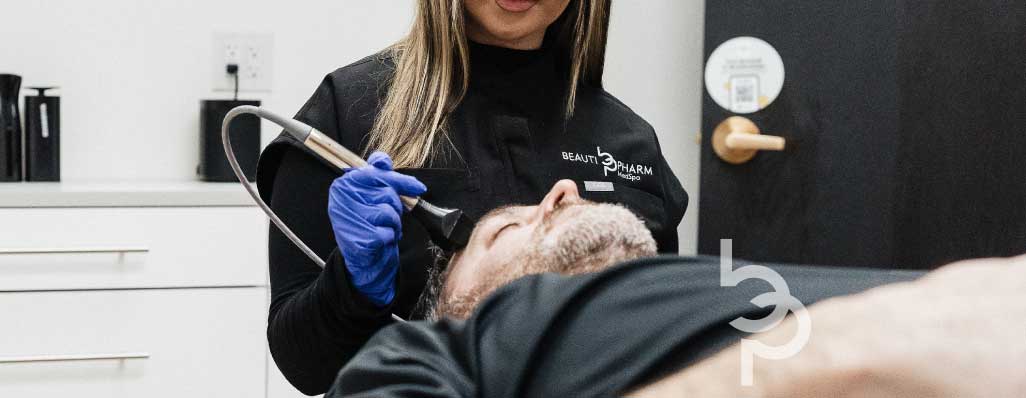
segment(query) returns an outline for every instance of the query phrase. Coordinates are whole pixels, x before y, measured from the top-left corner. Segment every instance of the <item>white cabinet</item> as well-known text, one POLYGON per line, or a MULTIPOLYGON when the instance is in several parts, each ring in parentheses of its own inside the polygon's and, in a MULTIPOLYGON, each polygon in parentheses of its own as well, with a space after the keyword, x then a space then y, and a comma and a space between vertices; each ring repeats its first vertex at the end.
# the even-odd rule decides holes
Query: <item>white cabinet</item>
POLYGON ((267 223, 257 207, 153 207, 149 208, 52 208, 0 209, 0 267, 0 291, 223 286, 263 286, 266 279, 266 243, 267 223))
POLYGON ((207 289, 149 289, 145 290, 0 293, 0 317, 3 321, 3 337, 0 341, 0 397, 263 397, 266 364, 264 331, 266 298, 264 289, 244 288, 211 288, 207 289))
POLYGON ((126 185, 12 184, 0 186, 0 397, 268 397, 268 363, 266 336, 266 315, 268 301, 266 219, 237 184, 178 183, 137 187, 126 185))

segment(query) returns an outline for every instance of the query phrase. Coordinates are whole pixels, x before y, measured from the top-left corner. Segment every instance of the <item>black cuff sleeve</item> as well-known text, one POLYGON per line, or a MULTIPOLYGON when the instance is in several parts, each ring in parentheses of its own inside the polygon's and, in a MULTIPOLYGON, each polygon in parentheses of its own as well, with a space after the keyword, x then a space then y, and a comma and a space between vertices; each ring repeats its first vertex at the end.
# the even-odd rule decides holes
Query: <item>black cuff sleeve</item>
MULTIPOLYGON (((335 319, 350 320, 362 319, 371 321, 383 318, 390 319, 393 303, 380 308, 355 288, 350 279, 350 275, 346 268, 344 259, 339 250, 335 249, 327 260, 327 264, 318 281, 318 289, 324 301, 336 301, 338 305, 334 309, 335 319)), ((398 285, 398 275, 396 283, 398 285)))
POLYGON ((389 307, 378 308, 351 286, 343 258, 337 249, 327 212, 328 189, 336 174, 299 150, 290 148, 282 150, 281 163, 277 166, 269 204, 278 215, 313 250, 328 263, 323 270, 310 260, 275 227, 270 226, 268 251, 272 295, 267 333, 270 350, 276 364, 290 383, 304 393, 312 395, 326 392, 337 372, 378 329, 391 322, 389 307))
POLYGON ((327 260, 327 266, 306 288, 298 290, 283 300, 280 296, 273 302, 268 328, 268 338, 272 354, 278 367, 290 382, 303 393, 310 395, 326 392, 337 373, 375 332, 391 322, 390 307, 378 308, 351 287, 342 257, 335 251, 327 260))

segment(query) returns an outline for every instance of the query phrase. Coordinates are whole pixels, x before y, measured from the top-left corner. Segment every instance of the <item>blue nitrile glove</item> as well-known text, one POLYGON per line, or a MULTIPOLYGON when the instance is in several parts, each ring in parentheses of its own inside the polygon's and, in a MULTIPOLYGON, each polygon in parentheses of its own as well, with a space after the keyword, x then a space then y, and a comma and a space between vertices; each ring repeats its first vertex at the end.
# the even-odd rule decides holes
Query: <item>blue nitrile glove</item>
POLYGON ((379 306, 385 306, 392 302, 396 291, 395 280, 399 266, 398 243, 401 237, 401 225, 400 216, 404 210, 399 195, 419 196, 426 192, 426 186, 415 178, 392 171, 393 165, 389 155, 375 151, 368 159, 369 166, 347 170, 343 176, 335 179, 330 188, 328 210, 336 241, 344 258, 352 283, 359 292, 379 306))

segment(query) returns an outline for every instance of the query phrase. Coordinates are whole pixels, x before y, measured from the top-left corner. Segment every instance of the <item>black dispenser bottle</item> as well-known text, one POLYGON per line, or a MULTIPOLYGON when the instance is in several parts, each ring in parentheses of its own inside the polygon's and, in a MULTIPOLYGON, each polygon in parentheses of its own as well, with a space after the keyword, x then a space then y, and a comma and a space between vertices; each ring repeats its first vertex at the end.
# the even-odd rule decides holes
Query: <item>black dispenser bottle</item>
POLYGON ((21 82, 21 76, 8 74, 0 74, 0 182, 22 181, 22 137, 18 106, 18 100, 21 82))
POLYGON ((60 97, 46 96, 46 91, 57 87, 28 87, 38 91, 38 96, 25 96, 25 181, 52 182, 60 181, 60 97))

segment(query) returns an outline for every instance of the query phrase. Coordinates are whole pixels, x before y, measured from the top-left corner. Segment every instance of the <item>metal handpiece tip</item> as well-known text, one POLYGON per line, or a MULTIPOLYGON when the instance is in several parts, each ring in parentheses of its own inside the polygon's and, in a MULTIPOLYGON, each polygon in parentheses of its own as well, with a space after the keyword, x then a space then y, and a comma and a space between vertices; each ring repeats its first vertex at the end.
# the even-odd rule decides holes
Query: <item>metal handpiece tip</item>
POLYGON ((410 212, 424 227, 435 244, 444 250, 449 251, 457 250, 466 246, 474 226, 475 222, 460 210, 454 209, 441 208, 421 199, 410 212))

